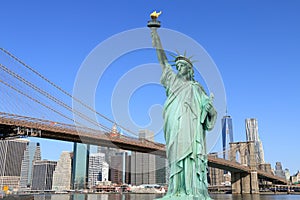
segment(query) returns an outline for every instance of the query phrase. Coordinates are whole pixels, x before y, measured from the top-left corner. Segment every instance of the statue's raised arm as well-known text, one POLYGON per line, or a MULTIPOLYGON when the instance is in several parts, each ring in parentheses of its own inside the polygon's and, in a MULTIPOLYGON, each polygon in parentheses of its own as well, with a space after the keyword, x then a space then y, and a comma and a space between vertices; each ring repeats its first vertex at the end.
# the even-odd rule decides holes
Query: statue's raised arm
POLYGON ((158 17, 161 13, 162 12, 156 13, 156 11, 152 13, 151 12, 150 16, 152 20, 148 21, 148 26, 151 30, 152 42, 154 48, 155 46, 157 53, 158 59, 163 69, 168 65, 168 61, 166 55, 166 54, 162 46, 160 38, 157 32, 157 30, 160 26, 160 21, 157 20, 158 17))

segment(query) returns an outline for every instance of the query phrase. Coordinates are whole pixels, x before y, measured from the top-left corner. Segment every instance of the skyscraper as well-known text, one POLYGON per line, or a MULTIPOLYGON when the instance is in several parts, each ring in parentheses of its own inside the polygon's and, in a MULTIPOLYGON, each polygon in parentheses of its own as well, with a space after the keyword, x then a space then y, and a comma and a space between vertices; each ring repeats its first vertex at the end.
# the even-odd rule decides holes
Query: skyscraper
POLYGON ((79 143, 74 143, 74 147, 73 149, 74 155, 73 155, 72 178, 73 189, 78 189, 76 190, 83 189, 87 189, 88 183, 88 173, 89 155, 90 145, 79 143))
POLYGON ((19 184, 21 172, 21 168, 22 162, 24 156, 24 152, 29 142, 29 140, 20 139, 17 139, 13 140, 0 140, 0 187, 2 190, 3 186, 7 186, 12 189, 17 189, 19 188, 19 184))
POLYGON ((53 173, 58 162, 54 161, 42 160, 38 160, 34 162, 33 168, 33 172, 32 185, 31 189, 34 190, 42 190, 42 191, 46 190, 50 190, 52 189, 53 173))
POLYGON ((20 190, 24 190, 32 188, 31 187, 33 167, 34 162, 38 160, 41 160, 41 155, 40 144, 38 143, 32 142, 28 142, 27 145, 26 149, 24 153, 24 157, 22 161, 21 171, 20 184, 20 190))
POLYGON ((228 160, 229 156, 229 152, 228 154, 230 148, 229 143, 233 142, 233 135, 232 118, 229 116, 227 115, 222 118, 222 140, 223 154, 223 158, 228 160))
MULTIPOLYGON (((89 188, 95 187, 98 181, 103 181, 104 179, 104 177, 102 177, 102 173, 103 165, 105 162, 105 154, 103 153, 93 153, 95 154, 90 154, 89 159, 88 177, 88 182, 89 188)), ((107 178, 106 176, 105 178, 107 178)))
POLYGON ((253 118, 250 118, 245 120, 246 128, 246 137, 247 141, 254 141, 255 143, 255 155, 257 155, 257 163, 258 165, 263 164, 265 163, 264 158, 264 153, 262 143, 259 137, 258 130, 258 123, 257 119, 253 118))
POLYGON ((119 152, 115 154, 115 155, 111 157, 111 163, 110 167, 111 173, 111 181, 114 183, 125 183, 129 184, 130 182, 131 177, 130 176, 130 168, 131 162, 130 157, 126 151, 122 151, 124 152, 119 152))
POLYGON ((164 157, 162 157, 157 155, 155 156, 156 170, 156 183, 159 184, 166 184, 169 177, 168 178, 167 172, 167 168, 168 162, 166 158, 164 157))
POLYGON ((281 177, 282 178, 286 178, 284 170, 283 170, 281 162, 276 162, 275 169, 275 175, 281 177))
MULTIPOLYGON (((223 180, 224 172, 225 171, 217 168, 209 167, 208 170, 208 183, 212 186, 221 185, 221 184, 223 180)), ((211 157, 216 158, 218 157, 218 154, 214 152, 215 153, 211 153, 207 156, 211 157)))
MULTIPOLYGON (((123 152, 123 150, 110 147, 104 147, 98 146, 97 152, 100 153, 104 153, 105 155, 105 160, 107 164, 111 167, 112 161, 112 157, 116 155, 116 153, 123 152)), ((110 134, 116 137, 118 137, 120 136, 120 132, 119 134, 116 124, 115 123, 112 127, 110 134)), ((105 180, 112 180, 111 169, 109 169, 108 174, 108 179, 105 180)))
MULTIPOLYGON (((152 184, 156 183, 156 170, 155 155, 144 153, 136 152, 132 152, 131 159, 131 183, 134 185, 148 184, 152 184)), ((146 130, 141 130, 139 133, 139 138, 142 139, 146 139, 150 141, 154 141, 154 134, 152 131, 146 130)))
POLYGON ((53 176, 52 190, 59 191, 70 190, 71 188, 71 172, 72 164, 71 153, 69 152, 63 151, 57 163, 57 165, 54 171, 53 176))

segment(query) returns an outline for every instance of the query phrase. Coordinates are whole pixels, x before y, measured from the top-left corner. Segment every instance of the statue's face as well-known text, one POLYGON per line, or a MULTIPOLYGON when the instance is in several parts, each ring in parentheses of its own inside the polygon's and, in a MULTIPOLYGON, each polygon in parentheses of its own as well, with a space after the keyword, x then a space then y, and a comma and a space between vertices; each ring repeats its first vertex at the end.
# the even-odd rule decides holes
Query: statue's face
POLYGON ((176 66, 178 70, 178 74, 183 75, 181 76, 185 76, 189 75, 189 70, 190 66, 186 61, 182 60, 176 62, 176 66))

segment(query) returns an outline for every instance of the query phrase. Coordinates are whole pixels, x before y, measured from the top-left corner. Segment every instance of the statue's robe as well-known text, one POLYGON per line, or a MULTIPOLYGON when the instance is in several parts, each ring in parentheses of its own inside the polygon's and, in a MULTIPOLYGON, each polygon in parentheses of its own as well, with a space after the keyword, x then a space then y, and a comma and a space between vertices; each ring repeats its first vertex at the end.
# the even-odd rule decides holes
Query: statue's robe
POLYGON ((212 129, 215 123, 217 115, 215 109, 213 108, 208 112, 205 111, 205 106, 210 100, 199 83, 193 80, 189 81, 184 80, 174 73, 171 66, 167 65, 164 69, 161 79, 162 84, 166 90, 167 99, 164 106, 164 111, 163 115, 164 119, 164 134, 166 142, 166 149, 170 172, 168 192, 162 199, 185 199, 183 200, 193 199, 210 200, 207 188, 207 167, 206 142, 205 131, 212 129))

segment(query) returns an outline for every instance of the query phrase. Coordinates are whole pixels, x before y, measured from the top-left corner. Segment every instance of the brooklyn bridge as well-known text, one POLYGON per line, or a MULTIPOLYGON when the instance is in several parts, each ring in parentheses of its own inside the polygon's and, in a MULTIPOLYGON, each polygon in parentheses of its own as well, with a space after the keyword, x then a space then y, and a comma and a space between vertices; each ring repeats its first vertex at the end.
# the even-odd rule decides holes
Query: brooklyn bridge
MULTIPOLYGON (((18 58, 4 49, 0 48, 1 52, 0 63, 0 81, 1 105, 0 110, 0 139, 4 140, 7 139, 23 137, 34 137, 89 144, 100 146, 124 149, 125 150, 148 153, 166 157, 165 144, 159 143, 111 132, 110 128, 105 125, 95 121, 79 111, 74 109, 63 100, 50 91, 46 91, 42 84, 35 82, 38 78, 43 84, 48 85, 63 95, 65 99, 69 98, 76 102, 105 120, 113 124, 115 122, 86 105, 81 100, 77 99, 26 64, 18 58), (78 122, 76 124, 71 116, 72 113, 87 121, 94 126, 89 127, 78 122), (49 119, 45 116, 41 117, 40 113, 48 113, 49 119), (53 115, 59 116, 53 119, 53 115), (33 79, 32 76, 38 77, 33 79)), ((213 168, 216 168, 231 172, 232 193, 259 193, 259 184, 260 180, 271 182, 275 184, 287 184, 287 180, 274 175, 271 171, 266 170, 257 163, 253 142, 235 142, 230 144, 230 149, 225 150, 229 153, 229 159, 227 160, 218 157, 208 156, 208 165, 213 168), (238 152, 241 156, 241 161, 237 163, 236 153, 238 152), (250 152, 245 155, 245 151, 250 152)), ((123 130, 128 130, 124 126, 123 130)))

